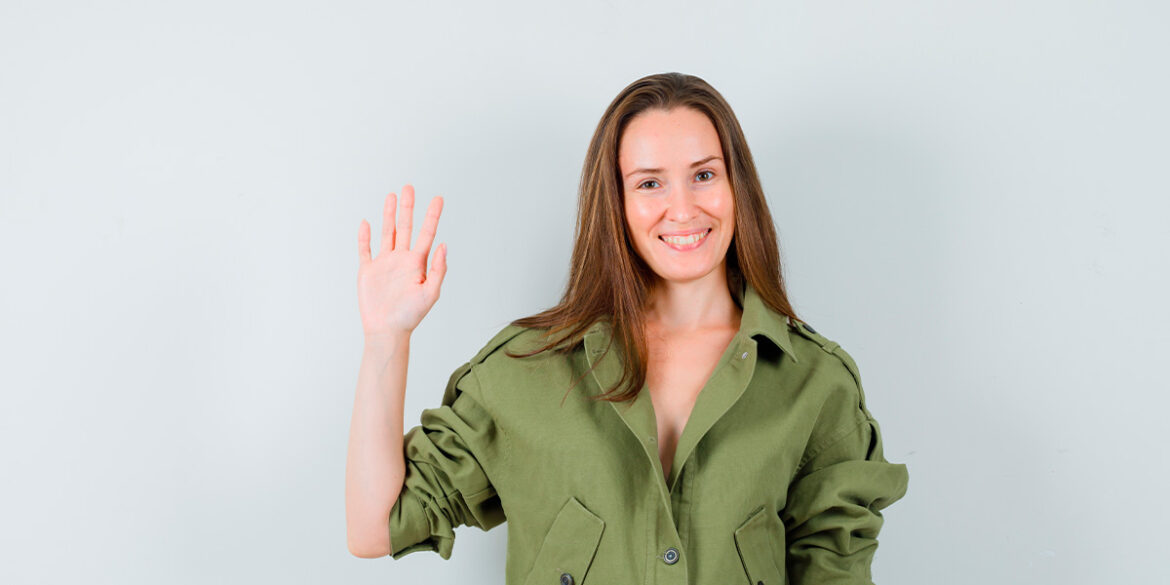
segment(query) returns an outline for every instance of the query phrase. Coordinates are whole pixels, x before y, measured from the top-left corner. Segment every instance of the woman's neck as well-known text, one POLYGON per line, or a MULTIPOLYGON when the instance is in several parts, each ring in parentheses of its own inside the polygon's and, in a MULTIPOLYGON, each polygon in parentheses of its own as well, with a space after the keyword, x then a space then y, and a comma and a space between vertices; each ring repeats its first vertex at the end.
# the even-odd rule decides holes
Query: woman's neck
POLYGON ((710 277, 688 282, 674 282, 659 280, 651 291, 647 305, 646 316, 647 324, 657 331, 668 333, 685 333, 711 329, 738 328, 742 312, 729 292, 726 276, 716 270, 710 277))

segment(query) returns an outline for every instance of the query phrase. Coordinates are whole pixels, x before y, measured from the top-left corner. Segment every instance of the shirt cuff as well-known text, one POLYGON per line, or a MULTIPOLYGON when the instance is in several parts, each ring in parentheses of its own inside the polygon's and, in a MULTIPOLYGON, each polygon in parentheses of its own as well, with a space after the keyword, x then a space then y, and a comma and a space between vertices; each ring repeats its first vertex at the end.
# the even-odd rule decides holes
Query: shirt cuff
POLYGON ((418 497, 409 490, 404 487, 390 513, 388 529, 392 548, 390 556, 396 560, 410 553, 423 551, 436 552, 444 559, 449 559, 453 545, 453 538, 441 538, 433 535, 430 518, 418 497))

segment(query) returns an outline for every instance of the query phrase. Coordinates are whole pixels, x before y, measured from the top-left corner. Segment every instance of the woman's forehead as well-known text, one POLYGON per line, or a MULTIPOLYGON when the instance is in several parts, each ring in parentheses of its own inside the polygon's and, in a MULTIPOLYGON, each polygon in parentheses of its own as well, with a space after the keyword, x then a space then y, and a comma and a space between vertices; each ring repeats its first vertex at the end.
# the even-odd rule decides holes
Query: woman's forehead
POLYGON ((701 113, 690 110, 679 109, 668 115, 660 111, 645 112, 632 120, 623 135, 619 148, 619 161, 623 168, 659 170, 668 167, 688 167, 712 156, 721 156, 721 150, 718 135, 710 121, 701 113))

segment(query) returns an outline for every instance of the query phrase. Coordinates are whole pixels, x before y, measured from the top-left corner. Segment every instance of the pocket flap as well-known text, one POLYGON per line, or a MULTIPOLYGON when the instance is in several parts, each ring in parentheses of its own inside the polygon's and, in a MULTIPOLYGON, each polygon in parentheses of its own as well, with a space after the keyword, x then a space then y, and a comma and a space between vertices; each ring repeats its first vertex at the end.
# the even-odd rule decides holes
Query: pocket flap
POLYGON ((605 524, 602 519, 587 509, 579 500, 571 496, 558 513, 544 539, 533 567, 525 581, 525 585, 554 584, 569 582, 561 576, 568 573, 575 585, 581 585, 595 556, 605 524))
POLYGON ((775 562, 774 544, 778 544, 783 551, 784 533, 782 523, 777 515, 770 513, 768 506, 761 506, 733 532, 737 549, 747 576, 752 585, 786 585, 785 573, 775 562))

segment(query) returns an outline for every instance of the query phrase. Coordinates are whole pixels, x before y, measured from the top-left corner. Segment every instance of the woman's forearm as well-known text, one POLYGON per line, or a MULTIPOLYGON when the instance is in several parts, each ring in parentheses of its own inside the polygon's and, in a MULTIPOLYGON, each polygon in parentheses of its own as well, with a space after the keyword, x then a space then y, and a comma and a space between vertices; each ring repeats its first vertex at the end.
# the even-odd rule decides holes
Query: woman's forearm
POLYGON ((394 336, 366 337, 359 374, 351 422, 347 456, 345 493, 347 544, 351 554, 364 558, 375 558, 388 555, 392 549, 388 529, 389 515, 402 488, 405 471, 403 443, 404 399, 409 351, 409 333, 394 336))

